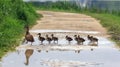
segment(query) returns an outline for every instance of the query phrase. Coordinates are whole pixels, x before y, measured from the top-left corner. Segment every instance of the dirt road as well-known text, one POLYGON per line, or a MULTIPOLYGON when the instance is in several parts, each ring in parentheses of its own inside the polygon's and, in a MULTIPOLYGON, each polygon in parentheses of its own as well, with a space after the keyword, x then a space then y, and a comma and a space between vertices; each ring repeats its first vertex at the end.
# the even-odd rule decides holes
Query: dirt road
POLYGON ((106 32, 105 28, 103 28, 99 22, 100 22, 100 21, 92 17, 82 14, 72 13, 60 12, 46 11, 38 11, 36 12, 43 15, 43 18, 39 20, 37 20, 37 24, 33 26, 32 30, 67 30, 82 31, 86 31, 91 32, 89 31, 98 32, 100 33, 96 35, 99 35, 106 36, 106 32))

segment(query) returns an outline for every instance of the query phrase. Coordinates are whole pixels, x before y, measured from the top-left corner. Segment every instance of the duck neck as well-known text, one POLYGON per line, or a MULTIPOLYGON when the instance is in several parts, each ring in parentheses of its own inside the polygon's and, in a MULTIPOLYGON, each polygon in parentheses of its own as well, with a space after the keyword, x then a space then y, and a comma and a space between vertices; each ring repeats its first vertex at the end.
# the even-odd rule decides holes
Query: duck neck
POLYGON ((29 34, 30 34, 29 31, 29 27, 26 27, 26 35, 29 34))
POLYGON ((26 56, 26 60, 25 64, 28 65, 29 63, 29 58, 30 57, 26 56))
POLYGON ((41 37, 41 35, 38 36, 41 37))
POLYGON ((53 38, 55 36, 50 36, 53 38))
POLYGON ((28 30, 26 31, 26 35, 30 34, 28 30))

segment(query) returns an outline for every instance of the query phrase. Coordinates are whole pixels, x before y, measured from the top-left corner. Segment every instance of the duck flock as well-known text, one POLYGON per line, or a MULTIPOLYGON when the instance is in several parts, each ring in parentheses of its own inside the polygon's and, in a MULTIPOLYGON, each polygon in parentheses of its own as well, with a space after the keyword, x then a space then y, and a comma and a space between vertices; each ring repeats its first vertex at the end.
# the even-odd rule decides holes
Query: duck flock
MULTIPOLYGON (((44 44, 45 39, 50 45, 52 41, 53 41, 53 42, 58 44, 59 38, 55 36, 53 35, 55 34, 51 34, 51 36, 48 36, 47 33, 45 37, 41 36, 41 33, 38 33, 39 37, 38 35, 38 38, 42 45, 43 44, 44 44)), ((71 37, 67 35, 65 36, 66 42, 67 40, 70 45, 71 41, 75 40, 79 46, 81 43, 83 46, 83 44, 86 40, 78 35, 74 35, 74 38, 71 37)), ((29 31, 29 27, 27 26, 25 26, 26 31, 25 38, 26 43, 31 42, 31 46, 34 41, 35 41, 33 35, 31 35, 29 31)), ((92 43, 94 43, 98 44, 98 38, 95 37, 90 35, 87 35, 87 39, 92 43)))

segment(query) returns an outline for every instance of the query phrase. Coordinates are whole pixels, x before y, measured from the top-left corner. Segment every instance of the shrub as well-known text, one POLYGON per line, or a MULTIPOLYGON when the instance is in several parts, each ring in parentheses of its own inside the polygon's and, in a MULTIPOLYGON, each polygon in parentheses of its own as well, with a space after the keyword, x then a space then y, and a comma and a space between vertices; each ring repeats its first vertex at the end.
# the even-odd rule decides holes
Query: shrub
POLYGON ((19 45, 20 39, 22 36, 24 32, 24 25, 30 25, 34 24, 38 16, 35 11, 32 7, 32 6, 26 3, 25 3, 21 0, 0 0, 0 59, 2 55, 3 56, 4 53, 8 51, 15 48, 15 46, 19 45))

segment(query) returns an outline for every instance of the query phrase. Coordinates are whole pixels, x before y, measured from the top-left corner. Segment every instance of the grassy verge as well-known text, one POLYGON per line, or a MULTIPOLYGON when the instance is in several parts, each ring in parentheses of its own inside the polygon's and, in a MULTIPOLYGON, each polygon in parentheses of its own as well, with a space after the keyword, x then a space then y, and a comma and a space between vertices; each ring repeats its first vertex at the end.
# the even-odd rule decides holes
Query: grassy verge
POLYGON ((112 35, 111 39, 117 43, 119 47, 120 45, 120 30, 119 32, 120 28, 120 19, 119 21, 120 17, 120 16, 118 16, 106 13, 99 13, 101 14, 97 13, 85 12, 87 13, 83 13, 89 15, 95 18, 96 18, 102 22, 99 23, 101 23, 103 27, 104 27, 108 30, 108 34, 112 35))
POLYGON ((9 50, 14 50, 16 46, 18 46, 21 40, 20 38, 23 36, 25 31, 24 32, 24 27, 26 24, 32 26, 34 24, 35 24, 37 18, 41 16, 38 16, 38 14, 36 14, 36 12, 33 7, 29 4, 25 3, 21 0, 0 0, 0 58, 6 54, 6 52, 11 51, 9 50))

